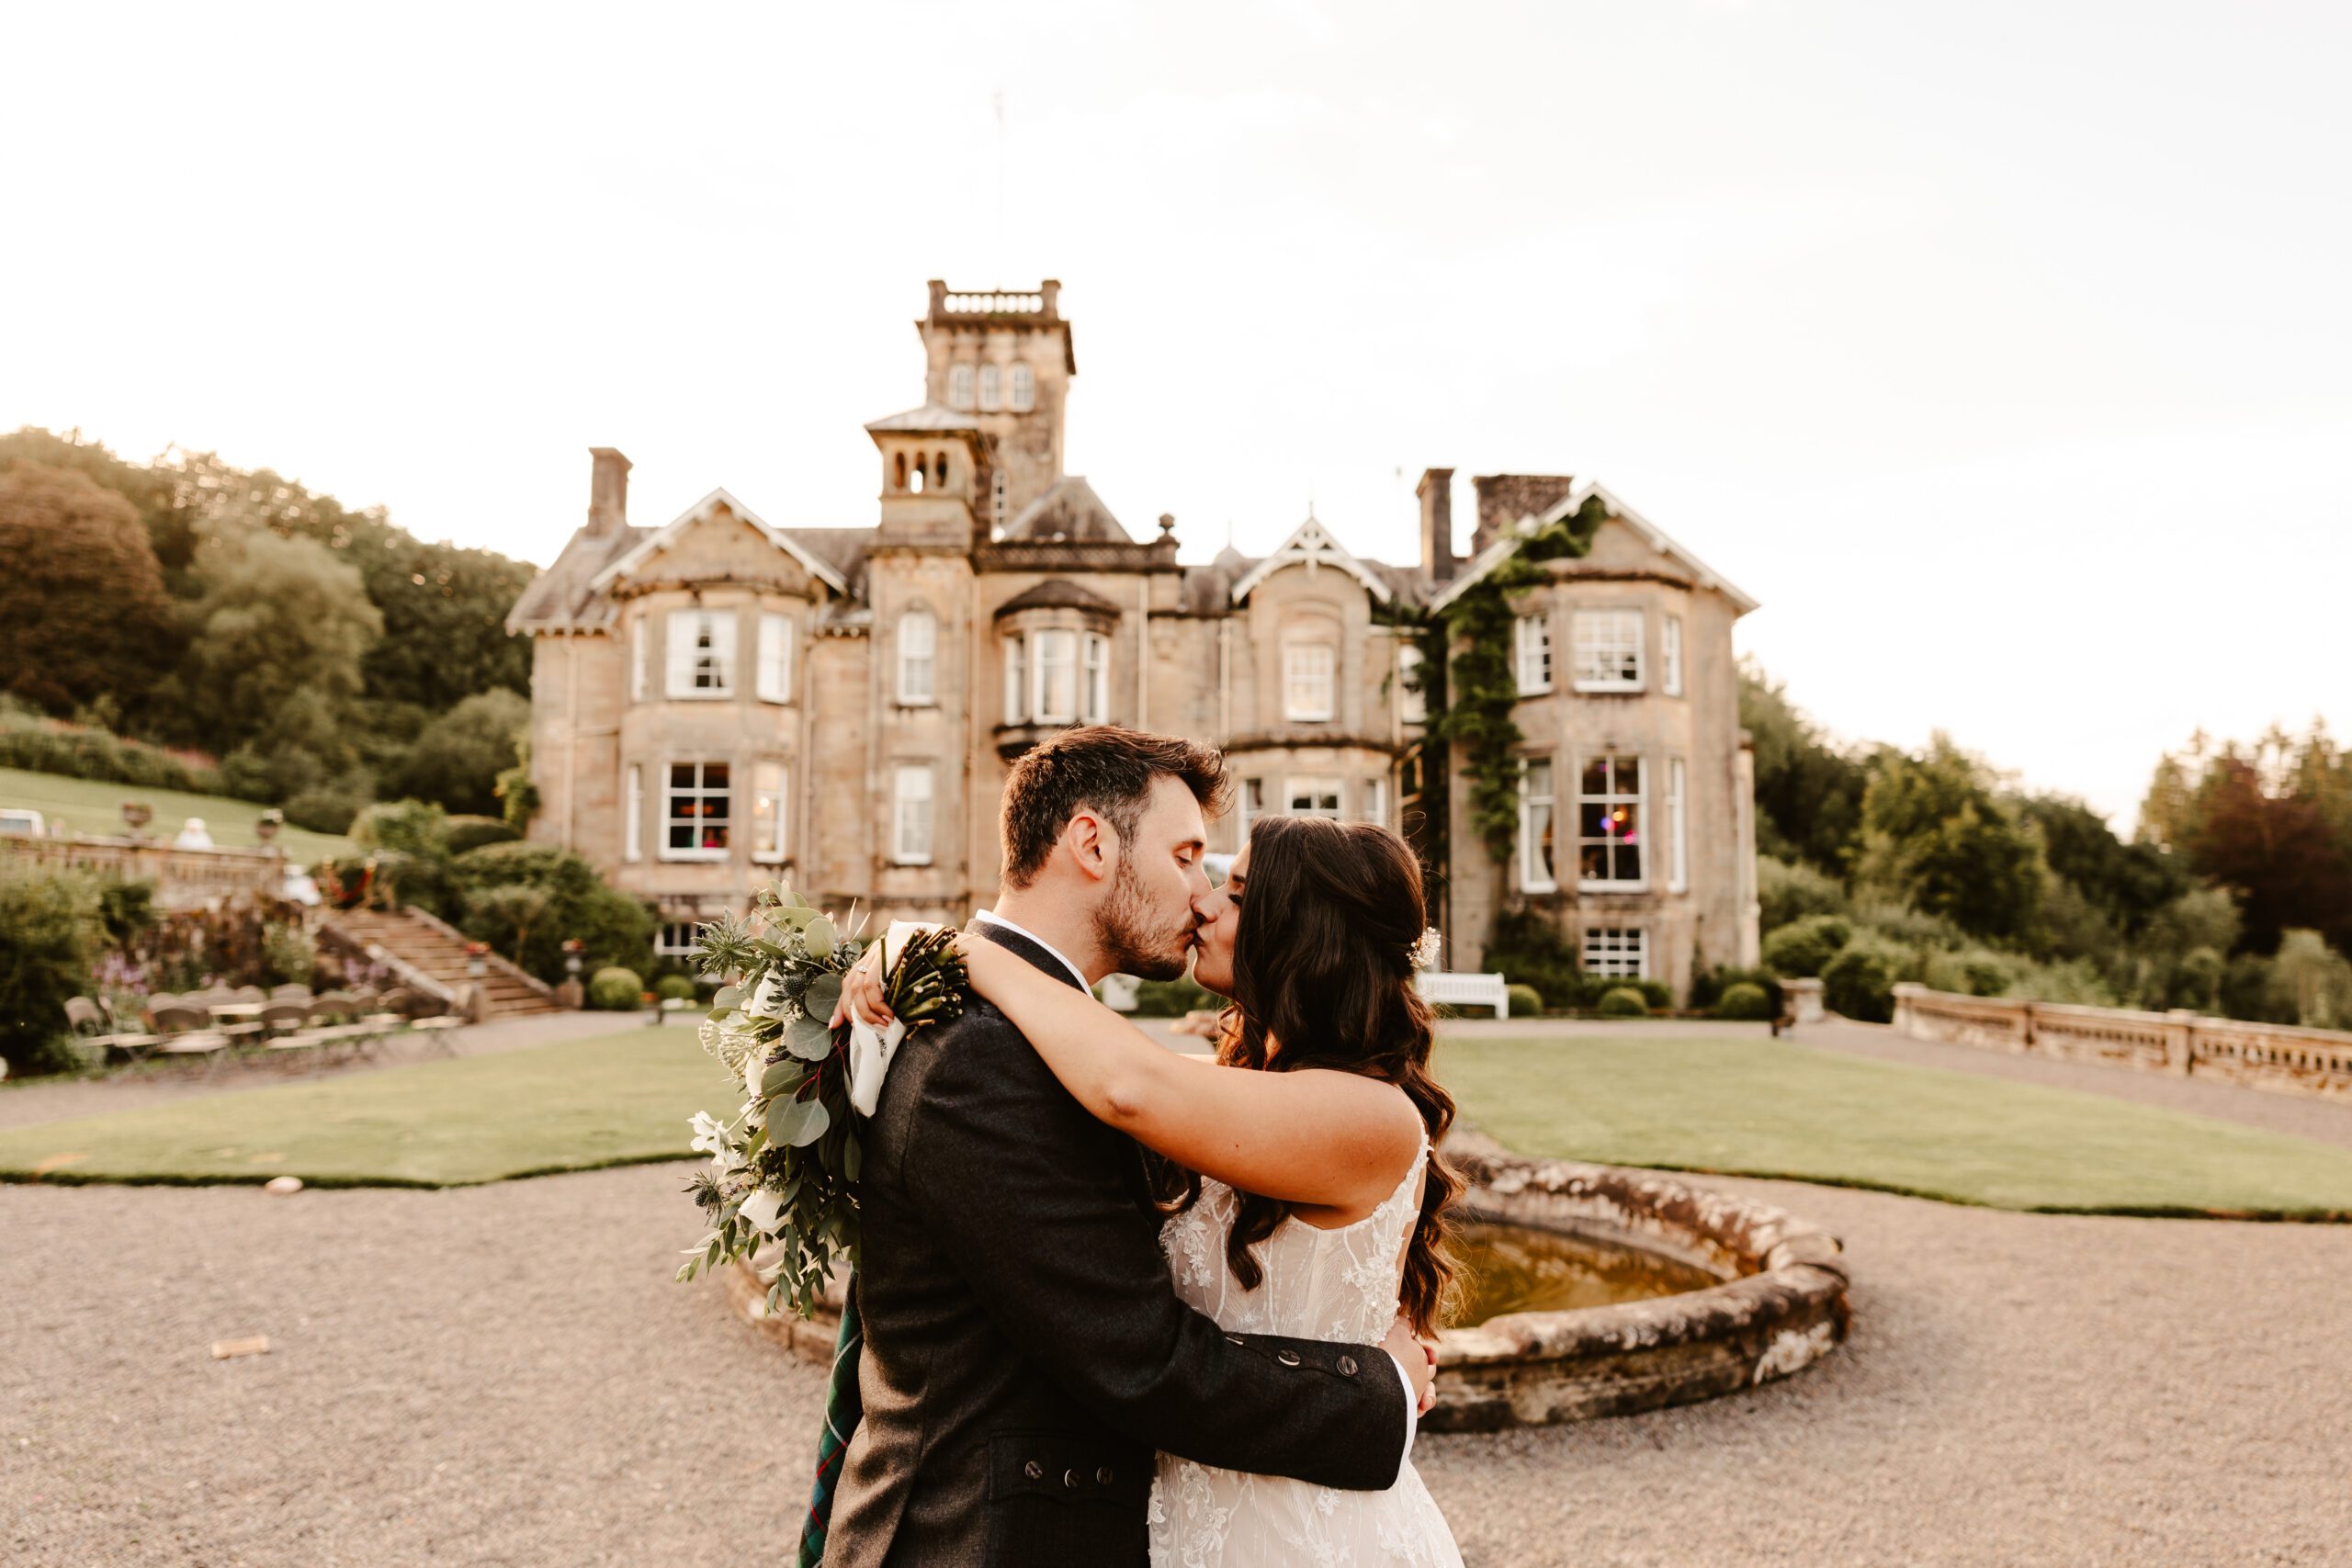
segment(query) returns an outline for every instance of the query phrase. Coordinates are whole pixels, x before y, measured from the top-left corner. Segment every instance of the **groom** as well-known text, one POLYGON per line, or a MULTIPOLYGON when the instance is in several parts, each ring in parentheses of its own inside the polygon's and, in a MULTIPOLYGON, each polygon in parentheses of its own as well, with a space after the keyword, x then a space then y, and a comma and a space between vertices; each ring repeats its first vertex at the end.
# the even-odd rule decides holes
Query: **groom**
MULTIPOLYGON (((1088 1115, 1001 1013, 978 999, 956 1022, 912 1032, 899 1048, 866 1130, 862 1177, 862 1263, 854 1281, 865 1333, 862 1425, 849 1444, 824 1559, 829 1568, 1071 1565, 1142 1568, 1148 1560, 1146 1510, 1157 1450, 1222 1468, 1282 1474, 1346 1489, 1391 1485, 1409 1446, 1427 1363, 1401 1325, 1385 1348, 1225 1333, 1173 1294, 1137 1145, 1088 1115)), ((1115 971, 1168 979, 1182 974, 1205 895, 1204 810, 1216 807, 1227 783, 1220 754, 1180 739, 1100 726, 1069 731, 1031 750, 1013 766, 1002 797, 1003 893, 970 929, 1081 988, 1115 971)))

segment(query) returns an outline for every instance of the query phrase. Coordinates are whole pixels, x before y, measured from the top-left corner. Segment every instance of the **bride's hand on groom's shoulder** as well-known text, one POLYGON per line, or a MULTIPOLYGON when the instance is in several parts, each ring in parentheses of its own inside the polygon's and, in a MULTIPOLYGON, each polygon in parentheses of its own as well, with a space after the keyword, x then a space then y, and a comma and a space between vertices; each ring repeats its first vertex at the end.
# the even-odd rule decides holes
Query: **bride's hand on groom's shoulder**
POLYGON ((888 1027, 894 1016, 887 1002, 882 978, 883 943, 879 941, 871 942, 855 964, 842 977, 842 993, 828 1026, 836 1027, 846 1019, 854 1018, 876 1028, 888 1027))

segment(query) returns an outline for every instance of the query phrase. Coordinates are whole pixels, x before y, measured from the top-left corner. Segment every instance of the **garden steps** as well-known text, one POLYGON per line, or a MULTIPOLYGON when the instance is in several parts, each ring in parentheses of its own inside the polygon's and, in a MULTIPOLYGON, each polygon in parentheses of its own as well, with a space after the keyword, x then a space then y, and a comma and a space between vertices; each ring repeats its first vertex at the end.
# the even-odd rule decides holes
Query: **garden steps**
POLYGON ((415 913, 358 909, 335 912, 329 920, 345 937, 362 947, 374 943, 455 993, 468 984, 481 984, 485 993, 487 1016, 495 1019, 564 1011, 548 995, 503 961, 493 957, 484 976, 475 981, 464 939, 438 922, 415 913))

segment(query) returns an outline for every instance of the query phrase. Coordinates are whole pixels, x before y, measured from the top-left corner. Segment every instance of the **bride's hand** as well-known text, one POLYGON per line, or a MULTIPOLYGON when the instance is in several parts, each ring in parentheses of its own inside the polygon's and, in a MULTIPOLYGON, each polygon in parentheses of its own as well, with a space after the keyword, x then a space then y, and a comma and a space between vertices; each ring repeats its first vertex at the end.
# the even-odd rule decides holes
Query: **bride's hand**
POLYGON ((859 959, 843 976, 841 998, 827 1025, 835 1028, 846 1018, 854 1017, 875 1028, 886 1028, 895 1017, 885 999, 882 979, 883 942, 879 938, 870 942, 859 959))

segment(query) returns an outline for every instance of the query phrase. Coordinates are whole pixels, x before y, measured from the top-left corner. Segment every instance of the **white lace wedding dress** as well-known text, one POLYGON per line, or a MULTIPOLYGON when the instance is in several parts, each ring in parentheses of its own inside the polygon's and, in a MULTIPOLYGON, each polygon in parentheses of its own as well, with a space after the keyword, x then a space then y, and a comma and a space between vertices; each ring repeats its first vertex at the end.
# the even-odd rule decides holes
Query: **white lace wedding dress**
MULTIPOLYGON (((1461 1558, 1444 1517, 1409 1461, 1386 1492, 1345 1491, 1287 1478, 1218 1470, 1164 1453, 1159 1456, 1148 1512, 1151 1568, 1460 1568, 1461 1558)), ((1257 1250, 1264 1275, 1256 1290, 1245 1290, 1232 1276, 1224 1254, 1237 1203, 1231 1188, 1204 1178, 1201 1200, 1166 1223, 1160 1237, 1181 1297, 1229 1331, 1377 1344, 1397 1315, 1404 1241, 1416 1218, 1427 1137, 1400 1186, 1369 1217, 1343 1228, 1324 1231, 1290 1217, 1257 1250)))

